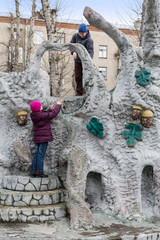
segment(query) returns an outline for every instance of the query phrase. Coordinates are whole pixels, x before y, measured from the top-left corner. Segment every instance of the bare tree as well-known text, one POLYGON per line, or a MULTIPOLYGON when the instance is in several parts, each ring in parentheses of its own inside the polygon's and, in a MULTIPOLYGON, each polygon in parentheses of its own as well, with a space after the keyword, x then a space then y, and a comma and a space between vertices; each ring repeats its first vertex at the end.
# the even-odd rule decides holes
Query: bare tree
MULTIPOLYGON (((144 22, 144 18, 146 6, 146 0, 137 0, 135 4, 136 4, 134 8, 134 5, 132 8, 131 6, 131 10, 138 16, 140 16, 140 17, 137 30, 138 30, 137 34, 138 32, 139 42, 139 46, 142 46, 142 31, 144 22)), ((135 23, 135 27, 136 29, 136 25, 135 23)))
POLYGON ((19 0, 15 0, 16 12, 16 32, 15 47, 15 71, 19 71, 18 67, 19 59, 19 44, 20 28, 20 17, 19 4, 19 0))
POLYGON ((36 6, 36 0, 33 0, 32 7, 32 13, 30 21, 30 27, 28 37, 27 51, 26 55, 27 53, 26 58, 26 65, 28 65, 30 61, 31 55, 32 46, 33 38, 33 33, 34 33, 33 29, 35 20, 36 6))
MULTIPOLYGON (((70 54, 67 53, 55 52, 54 53, 50 51, 49 54, 49 64, 50 84, 50 92, 51 96, 59 96, 61 92, 62 87, 64 78, 71 70, 68 66, 69 66, 69 62, 70 54)), ((47 34, 47 40, 51 42, 51 43, 55 42, 61 42, 61 40, 63 33, 58 34, 60 33, 57 31, 61 30, 57 27, 57 16, 59 13, 61 8, 58 3, 60 2, 56 2, 54 9, 50 9, 50 5, 48 0, 41 0, 42 5, 43 17, 45 18, 47 34)))
MULTIPOLYGON (((70 51, 68 54, 68 52, 64 54, 62 53, 56 52, 55 55, 55 63, 57 79, 56 90, 56 95, 59 96, 60 96, 62 88, 63 88, 63 83, 65 76, 71 72, 70 65, 70 51)), ((68 92, 64 93, 67 94, 68 92)), ((70 90, 71 90, 70 88, 69 92, 70 90)))
POLYGON ((134 42, 137 46, 137 40, 136 40, 138 37, 139 46, 141 46, 142 36, 142 26, 144 19, 144 14, 145 10, 146 0, 138 0, 134 1, 127 6, 127 10, 125 12, 125 16, 129 16, 126 18, 125 18, 122 16, 120 16, 120 21, 129 27, 128 28, 128 29, 137 31, 136 32, 136 37, 135 41, 131 41, 134 42), (134 26, 133 24, 134 22, 134 26))
MULTIPOLYGON (((50 9, 49 1, 47 0, 41 0, 43 13, 45 19, 47 32, 47 37, 48 41, 53 42, 54 42, 54 36, 56 32, 56 25, 57 9, 50 9)), ((49 57, 50 75, 50 96, 55 95, 55 76, 54 72, 55 66, 55 61, 54 54, 51 52, 49 52, 49 57)))
POLYGON ((15 23, 15 19, 12 13, 10 15, 10 37, 8 49, 9 49, 8 54, 8 60, 9 64, 8 71, 19 71, 19 46, 20 28, 20 19, 19 4, 19 0, 15 0, 16 14, 16 25, 15 23))
POLYGON ((146 0, 143 0, 142 11, 141 22, 140 35, 140 46, 142 46, 142 33, 144 22, 145 15, 146 5, 146 0))
MULTIPOLYGON (((5 51, 8 51, 8 64, 7 71, 21 71, 25 69, 29 65, 33 48, 33 40, 34 26, 36 14, 36 0, 32 0, 32 11, 31 18, 26 20, 26 26, 23 35, 23 27, 20 28, 20 13, 19 9, 20 5, 20 0, 15 0, 16 16, 12 14, 10 16, 10 37, 8 47, 5 51), (19 63, 19 58, 22 50, 26 58, 23 58, 23 62, 19 63), (29 24, 29 30, 28 35, 26 28, 28 28, 29 24), (21 50, 24 45, 25 49, 21 50)), ((64 53, 58 52, 49 52, 49 57, 47 66, 47 71, 50 76, 50 95, 61 95, 61 90, 63 87, 63 92, 64 94, 63 82, 65 76, 73 70, 70 66, 69 68, 70 52, 68 51, 64 53), (49 70, 48 66, 49 64, 49 70)), ((65 36, 59 23, 58 25, 56 20, 59 10, 62 11, 62 6, 58 6, 60 2, 55 3, 57 4, 51 9, 49 4, 49 0, 41 0, 42 6, 42 10, 43 16, 46 22, 47 38, 51 42, 59 42, 64 43, 65 36)), ((65 9, 63 5, 63 14, 66 8, 65 9)))
POLYGON ((14 17, 12 13, 10 15, 10 39, 9 44, 8 59, 9 66, 8 70, 10 73, 10 71, 12 72, 14 68, 15 63, 15 59, 14 57, 15 53, 15 49, 14 34, 14 17))
MULTIPOLYGON (((23 34, 20 34, 20 17, 19 4, 19 0, 15 0, 16 14, 15 18, 14 16, 11 12, 10 15, 10 33, 8 49, 8 71, 17 71, 15 72, 23 71, 29 63, 30 62, 32 47, 34 26, 35 16, 36 4, 36 0, 33 0, 32 5, 32 12, 30 20, 30 24, 29 33, 27 37, 26 35, 26 42, 24 43, 24 38, 23 34), (21 52, 19 52, 21 46, 22 49, 23 44, 25 45, 27 42, 27 47, 21 52), (25 60, 27 60, 23 62, 23 58, 21 59, 22 61, 20 64, 20 57, 22 57, 23 56, 23 52, 24 53, 26 57, 25 60), (22 53, 22 56, 19 55, 21 55, 22 53)), ((27 34, 27 32, 24 33, 27 34)))

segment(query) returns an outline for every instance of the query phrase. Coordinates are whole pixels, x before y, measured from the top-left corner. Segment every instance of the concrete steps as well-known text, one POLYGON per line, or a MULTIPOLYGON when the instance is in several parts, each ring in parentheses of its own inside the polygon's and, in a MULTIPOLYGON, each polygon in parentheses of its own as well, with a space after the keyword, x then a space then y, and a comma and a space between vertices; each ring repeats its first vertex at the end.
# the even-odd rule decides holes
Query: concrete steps
POLYGON ((33 178, 26 176, 15 176, 9 175, 11 176, 5 176, 2 182, 2 189, 0 189, 0 220, 6 222, 11 222, 15 221, 22 222, 41 222, 54 220, 66 216, 67 212, 66 211, 66 205, 65 203, 68 197, 66 189, 62 189, 61 184, 57 176, 51 176, 47 178, 33 178))
POLYGON ((43 222, 48 221, 55 220, 59 218, 67 216, 66 215, 66 204, 64 203, 59 203, 59 204, 40 206, 36 206, 20 207, 16 207, 0 206, 0 220, 4 222, 16 222, 14 221, 23 222, 43 222))
POLYGON ((8 176, 4 176, 2 183, 2 187, 5 189, 16 191, 44 191, 57 189, 61 187, 60 181, 59 180, 57 176, 51 176, 47 178, 33 178, 26 176, 18 176, 10 175, 8 176))
POLYGON ((34 206, 51 205, 64 202, 66 201, 66 197, 67 195, 66 190, 62 189, 54 190, 50 191, 32 192, 25 192, 13 191, 4 189, 0 189, 0 204, 6 206, 12 206, 16 207, 25 206, 34 206))

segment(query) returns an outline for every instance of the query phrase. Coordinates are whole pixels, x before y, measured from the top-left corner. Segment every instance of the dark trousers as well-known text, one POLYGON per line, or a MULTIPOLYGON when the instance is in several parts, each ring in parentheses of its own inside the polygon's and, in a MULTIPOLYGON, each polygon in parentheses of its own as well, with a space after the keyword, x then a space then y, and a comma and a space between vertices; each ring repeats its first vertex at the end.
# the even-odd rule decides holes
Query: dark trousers
POLYGON ((75 74, 76 88, 76 95, 80 95, 79 96, 83 95, 83 88, 82 79, 83 75, 82 64, 81 62, 75 62, 75 74))
POLYGON ((40 144, 35 143, 35 153, 33 158, 32 167, 32 174, 43 174, 44 159, 48 145, 48 142, 44 142, 42 143, 38 143, 40 144))

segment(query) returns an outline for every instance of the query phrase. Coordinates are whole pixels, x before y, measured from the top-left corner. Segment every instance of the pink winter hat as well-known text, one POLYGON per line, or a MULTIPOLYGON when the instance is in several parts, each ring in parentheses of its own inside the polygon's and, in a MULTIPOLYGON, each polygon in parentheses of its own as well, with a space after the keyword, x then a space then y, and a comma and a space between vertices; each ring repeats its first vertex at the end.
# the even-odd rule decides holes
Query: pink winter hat
POLYGON ((34 101, 30 103, 30 105, 32 112, 35 112, 40 111, 41 107, 41 103, 38 101, 34 101))

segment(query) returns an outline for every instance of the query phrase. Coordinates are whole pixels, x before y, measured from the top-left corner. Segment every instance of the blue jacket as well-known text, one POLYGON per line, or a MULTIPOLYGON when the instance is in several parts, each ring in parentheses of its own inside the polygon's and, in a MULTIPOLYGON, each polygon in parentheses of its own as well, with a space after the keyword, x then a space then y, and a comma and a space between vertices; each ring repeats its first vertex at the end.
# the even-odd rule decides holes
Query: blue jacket
MULTIPOLYGON (((89 30, 88 32, 84 38, 81 38, 78 33, 75 33, 72 38, 70 42, 71 43, 78 43, 83 45, 87 50, 91 58, 93 58, 94 50, 93 45, 93 41, 90 35, 90 34, 89 30)), ((80 58, 79 57, 77 53, 77 58, 74 60, 77 62, 81 62, 80 58)), ((75 51, 71 50, 71 54, 73 54, 73 52, 75 51)))

